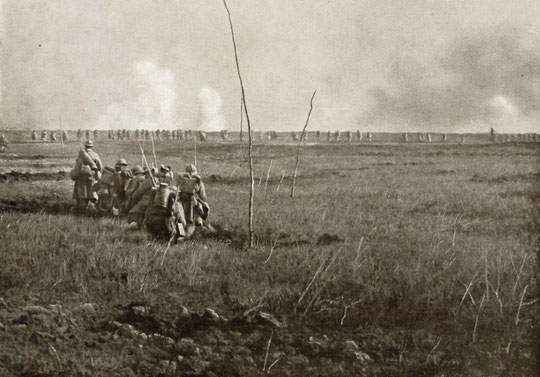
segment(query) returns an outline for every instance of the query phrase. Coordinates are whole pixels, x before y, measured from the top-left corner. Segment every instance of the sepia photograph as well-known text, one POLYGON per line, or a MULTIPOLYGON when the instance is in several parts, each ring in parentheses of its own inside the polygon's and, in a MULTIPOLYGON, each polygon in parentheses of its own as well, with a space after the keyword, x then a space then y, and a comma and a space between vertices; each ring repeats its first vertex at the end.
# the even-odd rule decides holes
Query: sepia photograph
POLYGON ((265 377, 329 376, 402 377, 536 377, 540 369, 540 0, 0 0, 0 377, 265 377))

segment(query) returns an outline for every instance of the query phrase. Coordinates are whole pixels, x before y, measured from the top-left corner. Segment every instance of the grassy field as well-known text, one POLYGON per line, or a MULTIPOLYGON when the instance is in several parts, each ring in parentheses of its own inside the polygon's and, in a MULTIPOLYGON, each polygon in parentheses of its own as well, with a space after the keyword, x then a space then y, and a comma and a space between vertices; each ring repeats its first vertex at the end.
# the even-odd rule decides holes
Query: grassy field
MULTIPOLYGON (((244 153, 236 142, 213 142, 197 144, 197 165, 206 182, 215 234, 204 234, 166 250, 166 245, 152 240, 144 231, 129 229, 123 219, 79 217, 69 211, 72 186, 68 173, 81 144, 13 143, 0 159, 0 297, 0 375, 41 376, 181 375, 370 376, 534 376, 538 371, 538 268, 540 176, 538 143, 345 143, 325 143, 303 146, 295 198, 289 197, 296 148, 292 143, 255 143, 255 249, 246 250, 248 174, 244 153)), ((194 160, 194 142, 156 141, 157 162, 171 165, 176 172, 194 160)), ((131 165, 142 164, 137 141, 97 142, 95 148, 107 165, 124 156, 131 165)), ((147 141, 145 148, 151 162, 151 147, 147 141)))

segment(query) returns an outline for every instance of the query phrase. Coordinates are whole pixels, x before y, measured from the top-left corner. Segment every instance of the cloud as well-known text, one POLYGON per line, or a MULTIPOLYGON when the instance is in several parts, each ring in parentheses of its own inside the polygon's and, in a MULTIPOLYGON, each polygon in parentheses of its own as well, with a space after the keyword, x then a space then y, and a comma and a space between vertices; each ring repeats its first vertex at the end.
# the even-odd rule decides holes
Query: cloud
POLYGON ((224 120, 222 114, 222 101, 221 97, 217 91, 209 87, 203 87, 200 91, 198 96, 200 104, 201 119, 197 128, 206 131, 218 131, 226 129, 224 120))
POLYGON ((415 59, 414 53, 407 57, 394 57, 390 78, 385 85, 372 87, 369 91, 374 104, 367 116, 372 124, 383 123, 392 123, 396 129, 437 130, 453 131, 451 130, 488 131, 490 125, 498 126, 501 131, 513 131, 518 126, 538 130, 534 121, 540 113, 540 46, 533 34, 515 28, 499 27, 480 31, 464 33, 447 43, 443 49, 436 54, 422 61, 415 59), (479 124, 484 125, 485 129, 477 130, 479 124))
POLYGON ((159 68, 152 61, 139 61, 134 65, 130 81, 126 86, 132 86, 131 94, 127 96, 121 101, 111 103, 108 107, 106 113, 99 118, 95 128, 104 129, 116 129, 120 128, 133 129, 139 128, 160 129, 170 129, 174 127, 174 106, 176 95, 173 85, 173 78, 170 70, 159 68))

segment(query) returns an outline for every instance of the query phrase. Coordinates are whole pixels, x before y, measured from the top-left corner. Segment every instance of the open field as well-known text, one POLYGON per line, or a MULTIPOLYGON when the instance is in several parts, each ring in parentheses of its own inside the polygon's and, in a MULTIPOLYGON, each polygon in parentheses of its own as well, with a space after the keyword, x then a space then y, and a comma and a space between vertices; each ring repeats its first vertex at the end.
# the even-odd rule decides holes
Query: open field
MULTIPOLYGON (((538 277, 540 180, 538 143, 491 144, 479 137, 476 143, 396 143, 390 142, 309 144, 302 149, 295 199, 289 196, 296 146, 288 143, 255 143, 255 249, 246 250, 247 228, 248 165, 244 162, 247 148, 233 141, 197 143, 197 165, 206 183, 216 234, 203 234, 191 241, 172 246, 165 255, 166 244, 152 241, 144 231, 128 229, 124 220, 75 216, 70 210, 72 183, 68 174, 81 143, 28 143, 26 134, 6 134, 12 142, 0 162, 0 376, 169 376, 180 375, 207 376, 306 376, 533 376, 537 374, 539 296, 538 277)), ((194 141, 156 141, 157 160, 179 171, 194 160, 194 141)), ((142 164, 137 141, 97 141, 95 148, 106 165, 113 165, 117 158, 125 157, 131 165, 142 164)), ((150 144, 146 141, 146 154, 151 161, 150 144)))

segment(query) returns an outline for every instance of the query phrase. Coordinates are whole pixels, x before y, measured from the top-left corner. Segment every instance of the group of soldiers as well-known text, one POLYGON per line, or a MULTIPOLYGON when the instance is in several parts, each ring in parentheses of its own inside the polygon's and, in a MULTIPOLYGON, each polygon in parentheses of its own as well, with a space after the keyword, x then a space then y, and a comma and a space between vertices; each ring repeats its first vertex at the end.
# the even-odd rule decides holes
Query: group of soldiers
MULTIPOLYGON (((45 130, 41 131, 41 133, 39 136, 37 131, 33 130, 31 134, 31 140, 35 141, 39 140, 44 141, 53 141, 53 142, 58 140, 57 136, 56 131, 53 130, 49 132, 45 130)), ((68 139, 68 135, 67 131, 61 131, 61 135, 62 141, 66 142, 68 139)))
POLYGON ((93 140, 87 140, 77 156, 76 163, 70 175, 75 184, 73 194, 77 210, 93 214, 109 214, 126 217, 130 226, 145 227, 153 235, 158 238, 166 237, 175 241, 191 237, 198 228, 213 229, 206 221, 210 210, 207 200, 205 186, 194 165, 188 165, 184 172, 174 173, 170 166, 162 165, 158 168, 136 166, 130 169, 126 160, 122 158, 117 161, 114 167, 103 166, 99 155, 94 149, 93 140))

